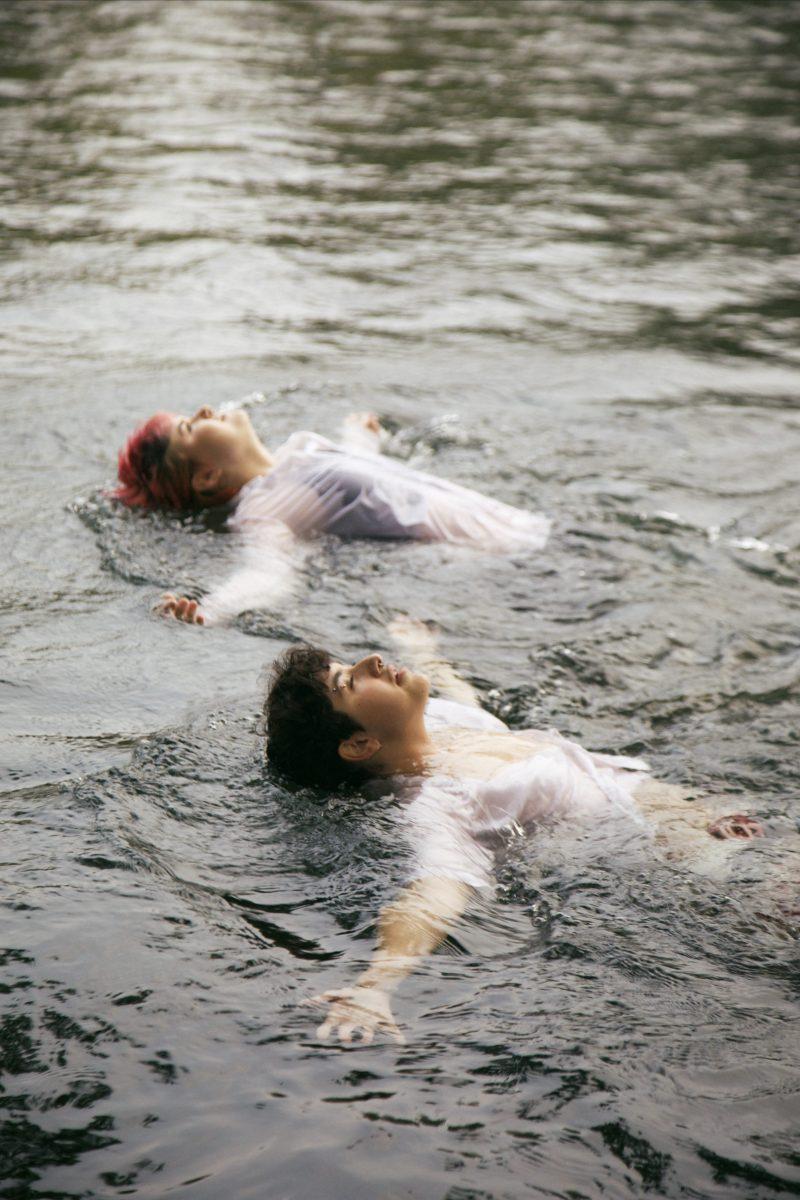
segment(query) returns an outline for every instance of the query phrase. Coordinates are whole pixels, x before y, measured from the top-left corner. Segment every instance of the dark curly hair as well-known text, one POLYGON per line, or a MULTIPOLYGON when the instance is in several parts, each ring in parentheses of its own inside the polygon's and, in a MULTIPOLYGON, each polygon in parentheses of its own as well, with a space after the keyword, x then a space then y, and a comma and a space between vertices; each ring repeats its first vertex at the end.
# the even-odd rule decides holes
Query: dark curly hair
POLYGON ((331 654, 324 649, 298 644, 288 649, 274 663, 264 707, 267 758, 272 765, 298 783, 315 786, 334 787, 346 781, 356 784, 369 776, 360 766, 346 763, 338 753, 340 743, 362 728, 347 715, 334 709, 322 675, 330 666, 331 654))

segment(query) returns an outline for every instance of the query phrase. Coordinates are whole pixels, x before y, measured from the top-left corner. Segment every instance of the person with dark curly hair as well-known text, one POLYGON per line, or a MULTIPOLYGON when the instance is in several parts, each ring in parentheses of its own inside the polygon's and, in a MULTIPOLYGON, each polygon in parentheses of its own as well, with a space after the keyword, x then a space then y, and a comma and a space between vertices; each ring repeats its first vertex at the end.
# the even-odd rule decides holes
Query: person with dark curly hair
POLYGON ((328 652, 312 647, 296 646, 291 648, 278 660, 265 709, 266 724, 268 731, 268 756, 271 764, 292 780, 313 786, 331 788, 345 782, 357 783, 369 778, 368 772, 343 758, 339 752, 340 745, 359 731, 360 727, 347 713, 337 711, 332 705, 326 680, 331 662, 328 652))
POLYGON ((189 623, 206 625, 282 599, 292 591, 296 571, 303 557, 302 540, 323 531, 345 537, 450 542, 499 553, 531 552, 545 545, 550 523, 543 515, 521 510, 454 483, 424 473, 381 453, 382 429, 374 414, 354 414, 346 420, 341 444, 307 432, 295 433, 273 453, 258 438, 244 409, 214 411, 204 405, 192 417, 158 412, 131 435, 119 455, 117 498, 130 507, 187 511, 231 505, 226 526, 240 536, 244 550, 241 569, 201 602, 167 592, 160 611, 189 623))
POLYGON ((300 783, 330 789, 346 781, 357 784, 368 778, 391 779, 399 814, 414 852, 414 869, 408 887, 380 914, 378 944, 370 965, 353 986, 316 998, 332 1006, 318 1033, 322 1039, 334 1032, 347 1044, 357 1031, 368 1042, 379 1029, 398 1040, 402 1036, 391 1012, 390 993, 421 957, 435 949, 467 905, 472 890, 491 887, 491 856, 480 839, 499 830, 568 818, 596 823, 639 823, 647 833, 663 831, 697 850, 698 836, 710 847, 708 836, 745 842, 762 834, 760 823, 742 813, 715 818, 684 789, 652 780, 647 763, 638 758, 590 752, 553 731, 509 730, 502 721, 479 708, 475 694, 436 653, 435 638, 425 626, 405 618, 393 623, 390 631, 426 672, 398 666, 374 652, 352 663, 341 662, 317 647, 292 647, 276 662, 265 704, 267 759, 281 773, 300 783), (449 698, 429 700, 430 680, 449 698))

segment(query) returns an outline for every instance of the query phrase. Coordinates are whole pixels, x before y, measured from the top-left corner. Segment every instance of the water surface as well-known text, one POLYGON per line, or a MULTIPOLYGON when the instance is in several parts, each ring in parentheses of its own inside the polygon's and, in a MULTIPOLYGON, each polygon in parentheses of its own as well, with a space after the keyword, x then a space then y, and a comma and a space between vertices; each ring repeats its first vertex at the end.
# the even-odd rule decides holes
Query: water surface
POLYGON ((656 1195, 729 1199, 800 1194, 797 1136, 796 941, 779 904, 796 894, 800 548, 797 180, 799 5, 666 0, 206 1, 16 0, 0 8, 3 439, 3 812, 2 1184, 7 1198, 152 1196, 449 1200, 656 1195), (289 794, 263 770, 256 724, 265 665, 296 636, 326 642, 344 655, 385 646, 385 622, 399 610, 438 621, 444 651, 511 724, 553 725, 591 747, 646 752, 659 774, 758 813, 770 836, 740 855, 727 878, 709 880, 631 831, 559 827, 507 838, 498 850, 498 894, 475 905, 446 946, 403 985, 395 1006, 409 1043, 348 1051, 318 1045, 304 996, 351 981, 371 950, 375 917, 403 880, 404 858, 390 808, 289 794), (346 412, 373 409, 395 430, 391 450, 415 464, 555 518, 550 546, 534 560, 491 560, 449 547, 318 542, 296 603, 213 631, 158 621, 150 608, 163 587, 203 589, 232 567, 236 546, 206 524, 119 512, 102 494, 124 434, 150 411, 242 400, 269 445, 302 427, 333 436, 346 412))

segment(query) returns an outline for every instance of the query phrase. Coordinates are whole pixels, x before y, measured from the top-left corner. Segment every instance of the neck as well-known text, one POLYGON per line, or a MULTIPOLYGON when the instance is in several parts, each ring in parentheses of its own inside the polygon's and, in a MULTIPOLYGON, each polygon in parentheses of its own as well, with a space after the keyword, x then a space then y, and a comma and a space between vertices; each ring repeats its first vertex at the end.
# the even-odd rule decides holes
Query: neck
POLYGON ((377 773, 384 776, 399 774, 420 774, 425 771, 428 760, 434 750, 434 745, 423 724, 420 728, 409 732, 396 742, 384 743, 373 762, 377 773))
POLYGON ((256 447, 255 445, 230 473, 231 477, 228 486, 238 491, 256 477, 266 474, 274 467, 275 459, 260 441, 256 447))

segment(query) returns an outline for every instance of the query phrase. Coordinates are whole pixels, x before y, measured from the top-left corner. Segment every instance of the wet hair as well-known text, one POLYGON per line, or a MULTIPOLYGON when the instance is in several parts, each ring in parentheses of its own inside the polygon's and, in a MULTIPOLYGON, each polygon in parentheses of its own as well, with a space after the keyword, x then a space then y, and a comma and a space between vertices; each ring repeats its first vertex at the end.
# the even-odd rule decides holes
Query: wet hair
POLYGON ((183 511, 197 506, 197 500, 191 482, 191 469, 189 463, 177 461, 167 455, 172 419, 167 412, 159 412, 139 427, 128 439, 118 457, 118 476, 120 483, 112 495, 130 507, 167 508, 183 511))
POLYGON ((329 691, 322 677, 332 661, 326 649, 299 645, 290 648, 279 657, 273 666, 264 707, 267 758, 269 763, 296 782, 311 786, 334 787, 345 781, 356 783, 369 777, 362 766, 345 762, 338 753, 340 743, 362 728, 346 714, 338 712, 333 708, 329 691))

